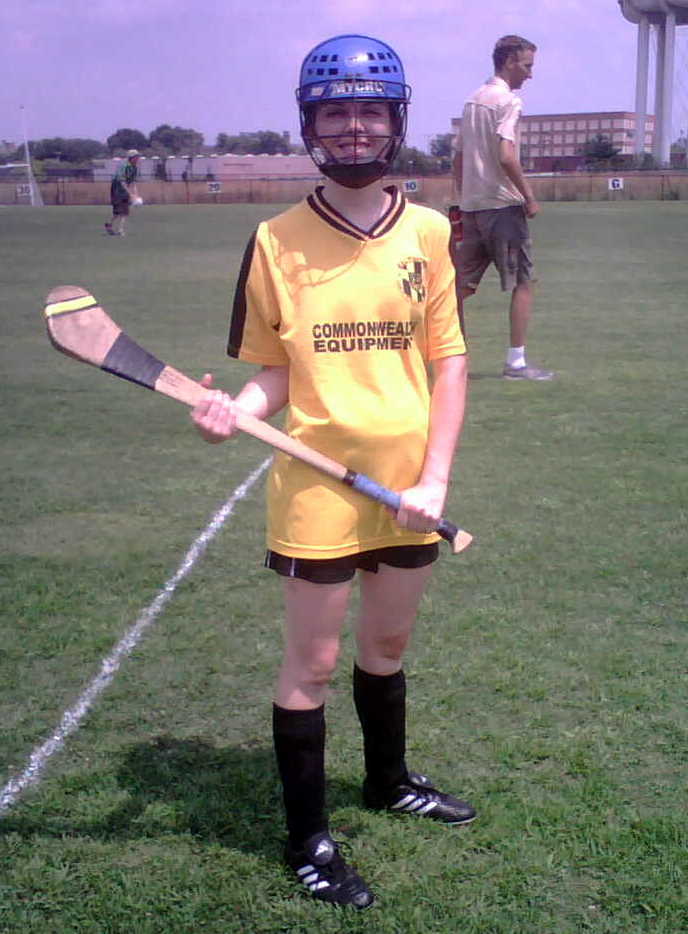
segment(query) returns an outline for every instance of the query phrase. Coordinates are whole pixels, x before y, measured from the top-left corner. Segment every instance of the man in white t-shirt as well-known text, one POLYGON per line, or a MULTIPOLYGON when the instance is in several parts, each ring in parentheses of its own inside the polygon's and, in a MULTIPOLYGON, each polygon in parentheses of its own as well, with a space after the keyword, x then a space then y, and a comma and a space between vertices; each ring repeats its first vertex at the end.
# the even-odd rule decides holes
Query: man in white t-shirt
POLYGON ((515 93, 531 77, 536 46, 522 37, 509 35, 497 40, 493 54, 495 75, 474 92, 465 103, 454 163, 454 169, 462 215, 463 235, 454 256, 457 274, 457 293, 461 303, 475 293, 486 270, 492 262, 499 272, 502 290, 511 292, 510 315, 510 342, 502 375, 507 379, 550 380, 554 373, 528 364, 525 351, 526 335, 533 304, 531 243, 527 220, 538 214, 539 206, 520 165, 519 146, 519 122, 523 103, 515 93))

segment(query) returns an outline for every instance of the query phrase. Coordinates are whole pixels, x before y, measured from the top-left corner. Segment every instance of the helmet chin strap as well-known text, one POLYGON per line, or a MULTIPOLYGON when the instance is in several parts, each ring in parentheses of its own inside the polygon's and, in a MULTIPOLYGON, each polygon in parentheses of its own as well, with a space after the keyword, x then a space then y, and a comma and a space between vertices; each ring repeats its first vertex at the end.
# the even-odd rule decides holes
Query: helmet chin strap
POLYGON ((346 188, 355 189, 363 188, 383 177, 388 167, 385 162, 375 160, 371 162, 358 164, 327 163, 319 167, 321 172, 333 181, 346 188))
POLYGON ((382 178, 390 168, 390 161, 384 157, 393 147, 394 143, 391 138, 378 158, 369 161, 348 163, 338 161, 328 148, 324 140, 320 138, 318 148, 321 156, 316 162, 320 171, 327 177, 341 186, 351 189, 361 189, 382 178), (327 158, 322 158, 325 153, 327 158))

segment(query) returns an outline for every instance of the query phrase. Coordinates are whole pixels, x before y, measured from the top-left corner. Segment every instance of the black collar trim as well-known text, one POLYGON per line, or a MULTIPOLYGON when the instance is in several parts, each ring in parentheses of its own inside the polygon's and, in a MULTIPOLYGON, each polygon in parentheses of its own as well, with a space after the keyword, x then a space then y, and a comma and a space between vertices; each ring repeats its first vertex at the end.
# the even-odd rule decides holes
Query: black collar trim
POLYGON ((363 241, 382 237, 393 228, 405 210, 406 199, 396 186, 392 185, 384 189, 391 197, 390 207, 370 231, 364 231, 341 214, 325 199, 323 192, 323 186, 318 186, 313 194, 308 196, 307 201, 312 210, 332 227, 357 239, 363 241))

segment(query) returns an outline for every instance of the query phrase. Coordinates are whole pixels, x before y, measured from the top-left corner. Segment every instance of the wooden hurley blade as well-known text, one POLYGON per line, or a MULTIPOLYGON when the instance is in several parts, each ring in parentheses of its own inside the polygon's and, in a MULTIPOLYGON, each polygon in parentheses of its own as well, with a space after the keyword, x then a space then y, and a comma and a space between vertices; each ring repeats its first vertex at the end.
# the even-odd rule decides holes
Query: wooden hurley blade
POLYGON ((67 355, 100 368, 122 331, 100 306, 88 291, 78 286, 57 286, 48 294, 44 312, 49 337, 54 347, 67 355))
POLYGON ((56 349, 73 358, 98 367, 112 374, 190 405, 195 406, 207 392, 201 385, 156 358, 126 335, 88 291, 78 286, 60 286, 53 289, 47 297, 44 311, 49 337, 56 349))

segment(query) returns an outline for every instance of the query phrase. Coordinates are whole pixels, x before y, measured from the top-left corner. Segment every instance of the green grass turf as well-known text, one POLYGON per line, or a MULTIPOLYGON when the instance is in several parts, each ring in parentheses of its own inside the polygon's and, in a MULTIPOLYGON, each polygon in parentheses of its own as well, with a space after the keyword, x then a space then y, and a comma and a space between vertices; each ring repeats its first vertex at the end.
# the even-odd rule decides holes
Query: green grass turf
MULTIPOLYGON (((329 794, 334 832, 380 897, 364 915, 333 911, 298 894, 281 865, 282 816, 269 732, 271 686, 281 647, 278 583, 262 568, 262 484, 250 492, 82 724, 31 789, 0 820, 0 932, 160 932, 328 932, 512 934, 675 934, 688 928, 686 769, 688 764, 686 556, 687 436, 685 267, 688 243, 688 209, 683 203, 547 204, 533 226, 540 283, 530 345, 533 360, 558 371, 552 384, 520 385, 499 380, 506 335, 505 303, 492 274, 467 308, 472 360, 470 408, 447 515, 476 533, 476 545, 460 558, 441 557, 409 657, 409 762, 475 802, 481 816, 471 828, 458 831, 366 812, 360 807, 360 741, 350 698, 351 639, 348 635, 329 705, 329 794)), ((192 376, 210 370, 234 390, 248 370, 224 357, 229 300, 245 242, 256 222, 276 208, 252 205, 147 208, 132 216, 130 237, 115 240, 101 234, 105 208, 0 209, 4 235, 0 249, 3 398, 0 686, 0 783, 17 774, 99 670, 100 662, 159 592, 217 508, 268 453, 250 438, 211 448, 196 438, 183 407, 60 356, 49 346, 40 316, 45 293, 59 283, 89 287, 133 338, 192 376)))

